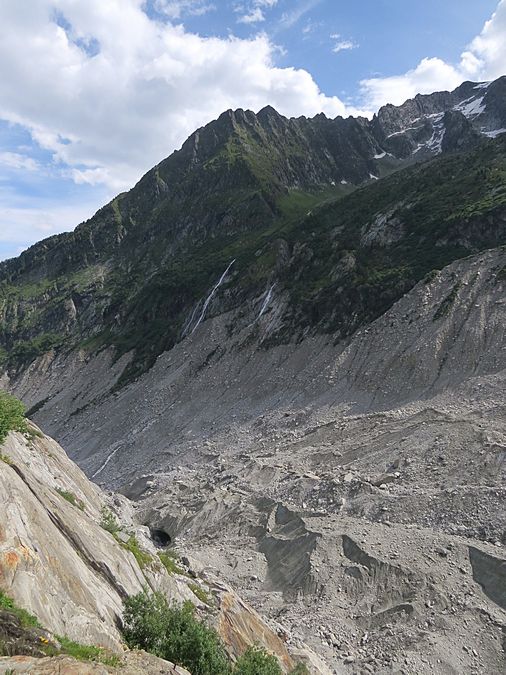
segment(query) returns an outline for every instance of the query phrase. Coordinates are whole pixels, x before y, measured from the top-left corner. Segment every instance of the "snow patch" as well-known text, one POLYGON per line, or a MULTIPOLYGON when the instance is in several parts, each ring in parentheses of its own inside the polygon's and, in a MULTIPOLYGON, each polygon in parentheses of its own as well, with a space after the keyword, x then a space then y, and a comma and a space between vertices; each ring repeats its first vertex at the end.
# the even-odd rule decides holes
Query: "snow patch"
POLYGON ((442 142, 446 132, 446 129, 442 123, 434 125, 434 130, 431 139, 427 142, 426 147, 432 152, 439 155, 442 151, 442 142))
POLYGON ((420 126, 414 126, 401 130, 397 132, 393 132, 386 137, 389 138, 396 136, 401 135, 409 131, 414 131, 418 130, 424 126, 422 125, 418 125, 420 126))
POLYGON ((471 117, 475 117, 479 115, 485 111, 486 107, 483 103, 484 97, 480 97, 476 98, 473 97, 462 102, 454 107, 454 110, 461 112, 467 118, 471 117))
POLYGON ((495 138, 504 133, 506 133, 506 128, 501 128, 503 129, 500 129, 484 132, 483 131, 484 135, 490 138, 495 138))
POLYGON ((374 159, 380 159, 384 158, 387 154, 386 151, 382 151, 384 152, 374 155, 374 159))
POLYGON ((375 180, 379 180, 379 178, 378 177, 371 173, 369 173, 369 175, 370 179, 375 180))

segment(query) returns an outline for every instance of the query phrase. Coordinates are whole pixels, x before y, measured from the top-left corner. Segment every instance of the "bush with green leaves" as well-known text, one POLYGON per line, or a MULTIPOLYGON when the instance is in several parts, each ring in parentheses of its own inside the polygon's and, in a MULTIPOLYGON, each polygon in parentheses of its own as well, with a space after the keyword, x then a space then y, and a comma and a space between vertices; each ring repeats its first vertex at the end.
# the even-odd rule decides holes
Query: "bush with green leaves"
MULTIPOLYGON (((218 633, 197 618, 194 605, 189 602, 179 605, 175 603, 170 604, 162 593, 149 594, 145 591, 125 600, 123 633, 127 645, 131 648, 143 649, 160 657, 187 668, 195 675, 282 675, 283 671, 276 657, 258 646, 249 647, 233 667, 228 657, 223 643, 218 633)), ((306 665, 299 663, 289 675, 309 675, 306 665)))
POLYGON ((236 675, 282 675, 283 672, 276 657, 262 649, 255 646, 247 649, 244 653, 237 661, 233 673, 236 675))
POLYGON ((69 491, 62 488, 56 487, 56 491, 61 497, 74 506, 78 508, 82 511, 85 511, 85 503, 80 499, 73 493, 69 491))
POLYGON ((110 509, 105 506, 103 506, 101 510, 101 519, 100 523, 101 527, 113 535, 114 535, 121 530, 121 527, 115 516, 110 509))
POLYGON ((4 442, 7 436, 10 431, 17 431, 27 433, 28 429, 27 422, 25 418, 25 408, 22 402, 7 393, 0 391, 0 445, 4 442))
POLYGON ((230 675, 230 666, 225 649, 216 631, 206 625, 195 616, 195 607, 188 601, 182 605, 170 604, 162 593, 150 594, 143 592, 127 599, 125 603, 123 634, 129 647, 143 649, 165 659, 187 668, 194 675, 230 675))

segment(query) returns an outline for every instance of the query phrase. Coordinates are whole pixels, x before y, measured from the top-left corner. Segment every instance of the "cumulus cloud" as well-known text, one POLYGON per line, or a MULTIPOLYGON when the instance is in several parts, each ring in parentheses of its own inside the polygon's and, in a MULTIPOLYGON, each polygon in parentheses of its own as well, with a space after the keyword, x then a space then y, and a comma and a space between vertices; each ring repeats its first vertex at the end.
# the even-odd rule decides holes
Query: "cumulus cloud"
MULTIPOLYGON (((226 38, 207 38, 187 32, 183 26, 155 20, 144 13, 144 0, 32 0, 29 13, 19 0, 4 0, 0 5, 0 118, 25 126, 40 146, 52 152, 55 161, 68 170, 76 182, 105 183, 112 189, 120 190, 131 186, 141 174, 178 147, 190 133, 228 108, 242 107, 256 110, 270 103, 286 115, 314 115, 322 110, 331 116, 346 114, 347 110, 340 98, 325 96, 307 71, 291 68, 277 68, 273 62, 277 47, 263 34, 250 39, 226 38), (92 43, 93 51, 85 48, 92 43)), ((183 3, 164 2, 165 9, 177 5, 181 8, 183 3)), ((274 6, 273 0, 264 0, 263 6, 274 6)))
POLYGON ((481 32, 462 54, 458 64, 450 64, 438 58, 424 58, 416 67, 401 75, 388 77, 379 77, 363 80, 361 84, 364 101, 371 107, 376 108, 387 103, 400 104, 419 93, 429 93, 439 90, 451 90, 467 79, 478 81, 492 80, 506 73, 506 0, 500 0, 496 10, 490 19, 485 24, 481 32))

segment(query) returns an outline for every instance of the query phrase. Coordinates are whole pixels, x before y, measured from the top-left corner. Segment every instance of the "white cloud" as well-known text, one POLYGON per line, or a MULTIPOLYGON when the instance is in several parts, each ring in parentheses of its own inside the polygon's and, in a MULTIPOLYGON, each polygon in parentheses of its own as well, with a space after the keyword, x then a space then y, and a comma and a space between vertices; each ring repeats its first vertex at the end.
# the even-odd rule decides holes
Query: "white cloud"
POLYGON ((357 49, 360 46, 352 40, 346 39, 342 39, 341 35, 337 34, 332 34, 330 38, 336 41, 332 50, 334 53, 338 53, 342 51, 357 49))
POLYGON ((282 29, 289 29, 299 22, 302 17, 318 5, 323 0, 304 0, 304 1, 296 3, 295 7, 288 11, 284 12, 281 18, 279 26, 282 29))
POLYGON ((266 18, 263 9, 271 9, 277 5, 278 0, 253 0, 252 5, 251 3, 248 8, 242 5, 237 5, 234 10, 234 11, 242 15, 238 18, 237 23, 252 24, 266 21, 266 18))
POLYGON ((490 20, 486 22, 481 32, 462 54, 458 64, 450 64, 438 58, 424 58, 416 67, 401 75, 388 77, 376 77, 361 81, 363 97, 369 107, 377 108, 387 103, 400 104, 419 93, 429 93, 439 90, 451 90, 467 79, 478 81, 491 80, 506 74, 506 0, 501 0, 490 20))
POLYGON ((265 21, 265 17, 261 8, 259 7, 255 7, 247 14, 240 16, 238 20, 239 23, 250 24, 261 22, 265 21))
POLYGON ((72 230, 76 224, 88 218, 101 205, 93 201, 80 205, 64 206, 53 204, 43 207, 36 205, 27 208, 23 207, 8 206, 3 198, 0 204, 0 229, 1 235, 0 244, 9 245, 9 250, 17 250, 13 247, 19 247, 23 248, 38 240, 56 233, 72 230))
POLYGON ((39 169, 39 164, 32 158, 22 154, 11 152, 0 152, 0 164, 9 168, 16 169, 35 171, 39 169))
POLYGON ((156 10, 171 19, 179 19, 186 14, 192 16, 201 16, 215 10, 216 6, 212 3, 206 2, 206 0, 155 0, 154 5, 156 10))
POLYGON ((291 68, 279 68, 273 65, 277 47, 263 34, 250 39, 226 38, 206 38, 187 32, 183 26, 151 19, 144 13, 142 0, 31 0, 29 14, 19 0, 3 0, 0 4, 0 118, 27 127, 38 144, 53 153, 55 161, 66 167, 75 181, 96 184, 103 182, 112 189, 121 190, 129 187, 147 170, 178 147, 192 131, 216 117, 225 109, 241 107, 257 110, 269 103, 286 115, 314 115, 322 110, 330 116, 348 113, 340 98, 325 96, 307 71, 291 68), (93 57, 82 47, 91 40, 97 45, 93 57), (55 8, 65 28, 54 21, 55 8))

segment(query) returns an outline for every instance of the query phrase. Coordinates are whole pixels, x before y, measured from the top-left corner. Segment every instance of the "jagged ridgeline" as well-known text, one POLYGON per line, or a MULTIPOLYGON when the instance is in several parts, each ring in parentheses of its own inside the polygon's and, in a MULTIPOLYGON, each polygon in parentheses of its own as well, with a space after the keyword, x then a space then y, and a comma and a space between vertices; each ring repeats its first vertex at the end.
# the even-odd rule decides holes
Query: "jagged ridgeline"
POLYGON ((92 352, 114 345, 117 356, 133 352, 119 383, 128 381, 150 367, 158 355, 195 330, 209 316, 246 305, 261 296, 267 304, 273 288, 286 298, 282 320, 262 339, 264 346, 290 341, 310 332, 328 332, 342 339, 379 316, 427 274, 469 254, 506 243, 506 133, 506 77, 489 84, 466 83, 453 92, 419 96, 400 107, 386 106, 370 121, 360 118, 285 119, 270 107, 257 114, 247 111, 226 112, 216 121, 195 132, 179 150, 146 174, 130 192, 121 194, 73 232, 43 240, 16 259, 0 263, 0 364, 14 374, 45 352, 80 348, 92 352))

